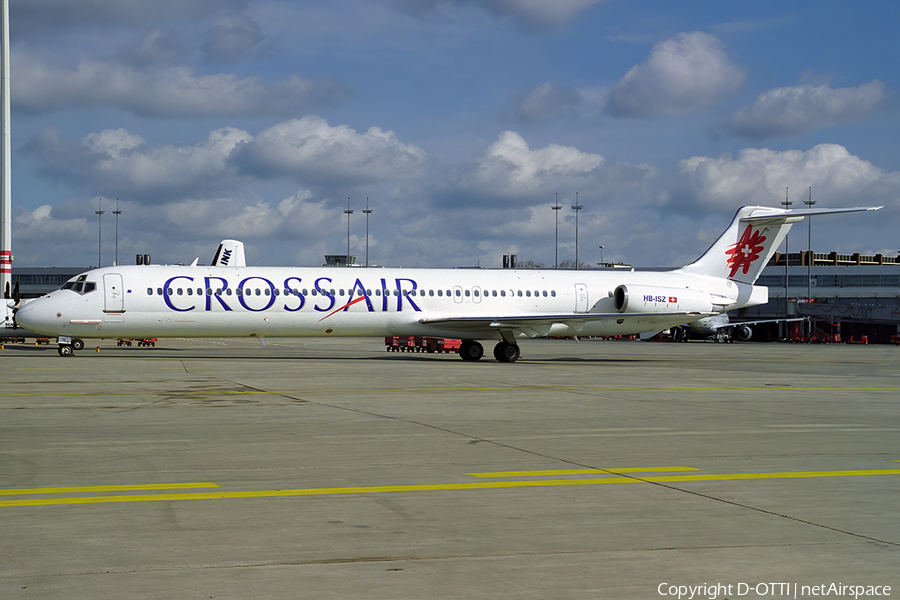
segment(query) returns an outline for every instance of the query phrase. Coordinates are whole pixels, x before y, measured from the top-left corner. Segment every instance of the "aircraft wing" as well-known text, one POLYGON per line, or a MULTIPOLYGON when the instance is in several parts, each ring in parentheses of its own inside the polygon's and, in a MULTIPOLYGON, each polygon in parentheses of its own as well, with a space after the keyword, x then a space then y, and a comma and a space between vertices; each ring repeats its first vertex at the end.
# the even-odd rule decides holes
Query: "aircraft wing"
POLYGON ((807 317, 799 317, 795 318, 766 319, 758 320, 732 322, 722 325, 717 326, 716 329, 726 329, 739 327, 743 325, 752 325, 768 323, 789 322, 798 322, 807 320, 807 317))
POLYGON ((638 313, 574 313, 551 315, 542 315, 463 317, 441 317, 420 319, 419 323, 467 333, 509 330, 517 330, 522 331, 534 337, 547 335, 553 325, 565 325, 576 331, 580 331, 586 323, 598 321, 639 318, 650 321, 663 319, 666 323, 673 319, 697 319, 709 315, 705 313, 689 312, 638 313))

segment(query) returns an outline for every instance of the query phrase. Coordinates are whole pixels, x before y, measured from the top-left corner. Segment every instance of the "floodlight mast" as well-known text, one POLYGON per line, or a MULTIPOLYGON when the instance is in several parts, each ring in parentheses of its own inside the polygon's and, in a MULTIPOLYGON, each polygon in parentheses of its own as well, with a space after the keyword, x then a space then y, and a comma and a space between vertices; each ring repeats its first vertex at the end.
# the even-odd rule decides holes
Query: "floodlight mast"
POLYGON ((348 209, 343 211, 347 216, 347 247, 346 262, 345 267, 351 267, 350 254, 350 216, 354 211, 350 209, 350 197, 348 197, 348 209))
POLYGON ((575 247, 575 270, 578 270, 579 265, 578 242, 578 219, 579 211, 584 207, 578 203, 578 192, 576 192, 576 204, 571 206, 572 209, 576 211, 576 218, 575 222, 576 226, 575 247))
MULTIPOLYGON (((788 234, 785 234, 784 242, 785 244, 785 307, 785 315, 790 318, 790 314, 788 304, 788 290, 789 268, 788 270, 789 262, 788 239, 788 234)), ((780 203, 785 206, 786 209, 789 209, 793 202, 788 200, 788 187, 786 187, 785 197, 785 201, 780 203)))

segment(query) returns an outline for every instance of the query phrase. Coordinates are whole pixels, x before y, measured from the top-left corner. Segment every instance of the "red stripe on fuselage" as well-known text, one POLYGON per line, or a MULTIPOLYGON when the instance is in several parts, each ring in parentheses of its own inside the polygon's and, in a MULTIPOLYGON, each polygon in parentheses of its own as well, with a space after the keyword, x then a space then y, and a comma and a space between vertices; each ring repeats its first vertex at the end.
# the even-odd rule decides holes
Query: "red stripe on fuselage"
POLYGON ((319 318, 319 322, 331 316, 336 313, 346 309, 355 304, 365 299, 365 296, 360 296, 355 299, 349 302, 343 306, 336 309, 327 315, 326 315, 320 319, 319 318))

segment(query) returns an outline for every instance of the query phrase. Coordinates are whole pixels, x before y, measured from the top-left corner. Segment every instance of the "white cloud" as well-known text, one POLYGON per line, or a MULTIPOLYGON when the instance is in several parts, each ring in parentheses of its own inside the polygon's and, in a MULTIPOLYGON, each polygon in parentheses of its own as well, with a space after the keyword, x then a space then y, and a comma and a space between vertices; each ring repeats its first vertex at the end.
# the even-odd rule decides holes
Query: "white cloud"
POLYGON ((577 89, 554 82, 546 82, 535 86, 522 95, 516 102, 515 111, 517 119, 523 123, 528 123, 544 121, 561 116, 568 116, 589 118, 600 112, 606 100, 606 91, 600 88, 591 88, 577 89))
POLYGON ((696 156, 679 162, 679 173, 686 183, 688 195, 701 207, 729 213, 742 205, 756 205, 776 206, 784 199, 786 187, 794 191, 792 195, 797 204, 806 199, 807 188, 812 186, 815 199, 825 205, 836 206, 899 203, 896 191, 900 183, 900 173, 886 173, 869 162, 851 154, 845 147, 835 144, 820 144, 807 151, 791 150, 780 152, 768 149, 745 149, 735 157, 729 154, 716 158, 696 156))
POLYGON ((301 118, 283 122, 260 133, 253 140, 240 145, 233 156, 233 162, 245 173, 262 177, 277 176, 288 176, 308 184, 331 184, 349 186, 365 183, 407 179, 418 175, 424 168, 426 153, 415 145, 401 143, 393 132, 374 127, 361 134, 345 125, 331 126, 321 117, 308 115, 301 118))
POLYGON ((744 79, 744 72, 729 59, 720 40, 714 36, 700 32, 680 34, 655 46, 646 62, 632 68, 611 90, 607 110, 612 117, 644 117, 660 115, 682 115, 709 106, 739 89, 744 79))
POLYGON ((210 57, 217 60, 233 60, 237 59, 262 42, 263 38, 262 30, 258 23, 244 15, 228 15, 220 18, 214 23, 210 37, 204 48, 210 57))
POLYGON ((522 136, 512 130, 501 133, 497 141, 487 148, 478 160, 458 170, 454 176, 455 188, 478 196, 511 199, 532 199, 540 197, 547 198, 561 190, 574 190, 598 177, 605 160, 602 156, 583 152, 576 148, 552 144, 544 148, 532 150, 522 136))
POLYGON ((25 56, 17 55, 15 60, 16 84, 12 89, 12 101, 16 108, 29 112, 47 112, 71 108, 104 107, 120 109, 142 116, 167 117, 270 116, 296 114, 318 106, 340 104, 350 96, 347 88, 336 81, 313 81, 294 76, 273 82, 267 82, 258 77, 240 77, 234 74, 197 75, 192 69, 185 67, 138 69, 120 64, 91 60, 82 61, 72 70, 57 69, 25 56))
POLYGON ((400 0, 400 5, 413 14, 421 14, 428 11, 439 10, 446 10, 446 7, 467 5, 481 8, 499 17, 510 17, 530 28, 553 28, 562 26, 568 23, 579 13, 590 6, 603 2, 605 0, 400 0))
POLYGON ((873 112, 886 101, 885 84, 878 79, 854 88, 833 89, 826 85, 815 86, 805 85, 772 89, 758 96, 754 104, 737 112, 725 129, 731 134, 759 141, 773 136, 798 135, 862 118, 873 112))
POLYGON ((165 145, 154 149, 141 137, 130 133, 124 129, 108 130, 88 135, 78 142, 62 138, 56 131, 46 130, 29 144, 28 151, 40 161, 38 171, 42 174, 75 189, 84 189, 105 197, 139 197, 158 203, 176 196, 214 193, 235 183, 237 179, 234 169, 227 164, 227 159, 237 144, 253 138, 249 133, 235 128, 225 128, 211 132, 204 142, 188 146, 165 145))

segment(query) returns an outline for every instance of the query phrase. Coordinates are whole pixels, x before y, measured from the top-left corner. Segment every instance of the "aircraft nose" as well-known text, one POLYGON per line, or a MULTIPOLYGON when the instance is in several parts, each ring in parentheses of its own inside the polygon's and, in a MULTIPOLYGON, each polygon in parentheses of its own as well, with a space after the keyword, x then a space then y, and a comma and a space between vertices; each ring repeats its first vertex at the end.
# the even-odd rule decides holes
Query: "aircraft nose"
POLYGON ((16 313, 16 321, 18 325, 27 329, 35 333, 53 335, 57 333, 56 329, 61 321, 51 302, 48 302, 46 298, 39 298, 29 302, 20 308, 16 313))

